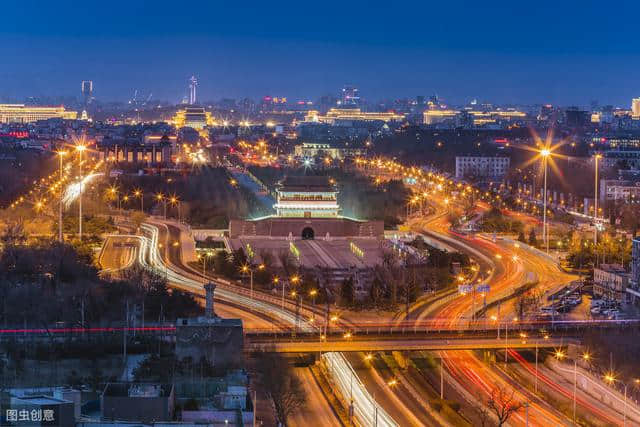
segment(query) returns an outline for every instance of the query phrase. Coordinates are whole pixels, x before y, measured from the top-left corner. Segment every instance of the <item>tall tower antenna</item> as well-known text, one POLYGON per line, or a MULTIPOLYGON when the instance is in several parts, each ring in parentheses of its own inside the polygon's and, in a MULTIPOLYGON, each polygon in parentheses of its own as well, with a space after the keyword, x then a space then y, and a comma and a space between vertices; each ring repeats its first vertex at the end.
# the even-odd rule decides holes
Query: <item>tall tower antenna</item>
POLYGON ((189 100, 189 104, 192 105, 196 104, 196 94, 197 80, 195 76, 192 76, 189 81, 189 87, 190 91, 189 100))

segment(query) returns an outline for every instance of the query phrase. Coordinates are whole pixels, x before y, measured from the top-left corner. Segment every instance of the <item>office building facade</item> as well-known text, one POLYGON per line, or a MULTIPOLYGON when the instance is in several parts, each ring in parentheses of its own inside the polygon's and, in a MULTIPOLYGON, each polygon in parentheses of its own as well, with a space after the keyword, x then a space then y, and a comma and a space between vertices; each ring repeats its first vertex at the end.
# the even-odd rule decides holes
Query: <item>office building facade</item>
POLYGON ((510 165, 510 158, 506 157, 464 156, 456 156, 456 170, 455 175, 457 179, 461 179, 469 177, 480 178, 488 178, 501 179, 508 173, 510 165))

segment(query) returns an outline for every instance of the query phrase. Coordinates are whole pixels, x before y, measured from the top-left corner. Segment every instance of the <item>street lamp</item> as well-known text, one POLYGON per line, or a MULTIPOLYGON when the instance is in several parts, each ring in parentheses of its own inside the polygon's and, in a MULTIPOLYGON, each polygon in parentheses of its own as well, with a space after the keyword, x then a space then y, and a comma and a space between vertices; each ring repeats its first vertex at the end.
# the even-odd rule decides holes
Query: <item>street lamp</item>
POLYGON ((624 399, 623 420, 623 426, 627 427, 626 426, 627 401, 627 385, 626 383, 621 381, 621 380, 616 379, 615 374, 614 374, 610 372, 610 373, 605 374, 604 379, 610 385, 611 385, 615 382, 621 382, 624 387, 624 399))
POLYGON ((82 153, 86 150, 86 146, 82 144, 75 145, 75 149, 79 154, 79 180, 80 178, 79 187, 79 240, 82 241, 82 197, 83 191, 82 193, 83 188, 82 165, 82 153))
MULTIPOLYGON (((285 299, 284 290, 284 280, 282 283, 282 293, 281 304, 281 308, 284 309, 284 303, 285 299)), ((280 281, 280 280, 278 276, 274 276, 272 280, 274 287, 278 287, 277 286, 280 281)))
MULTIPOLYGON (((250 278, 250 298, 253 299, 253 276, 254 268, 246 264, 241 267, 241 272, 245 274, 249 272, 250 278)), ((259 264, 257 267, 258 270, 263 270, 267 267, 263 264, 259 264)))
POLYGON ((177 206, 178 212, 178 219, 180 223, 181 221, 181 203, 177 196, 176 197, 175 195, 170 197, 169 202, 170 202, 172 206, 177 206))
MULTIPOLYGON (((595 180, 594 203, 594 244, 597 244, 597 236, 598 226, 597 222, 598 218, 598 162, 602 155, 598 153, 594 155, 595 165, 595 180)), ((597 259, 597 254, 596 258, 597 259)))
POLYGON ((63 200, 63 194, 64 192, 62 188, 63 172, 63 157, 68 153, 65 151, 57 151, 59 158, 59 182, 60 186, 59 205, 59 213, 58 211, 59 216, 58 220, 59 220, 59 230, 58 236, 59 242, 62 242, 63 238, 62 228, 63 230, 62 222, 63 200))
POLYGON ((108 190, 109 194, 111 194, 111 196, 115 198, 116 202, 116 209, 120 210, 120 202, 118 188, 115 186, 111 186, 108 190))
POLYGON ((547 212, 547 176, 548 162, 548 158, 551 154, 551 149, 546 148, 539 151, 543 161, 544 175, 544 189, 543 212, 543 233, 545 244, 547 254, 549 249, 548 238, 548 228, 546 220, 547 212))
POLYGON ((144 198, 143 197, 143 192, 139 189, 135 189, 137 190, 134 190, 133 194, 135 197, 139 197, 141 202, 141 206, 140 208, 141 212, 144 212, 143 205, 144 198))
POLYGON ((207 258, 213 256, 212 252, 208 251, 201 256, 199 254, 198 258, 201 258, 203 261, 203 267, 202 272, 203 282, 206 283, 206 266, 207 258))
POLYGON ((164 218, 166 221, 166 208, 167 210, 166 200, 165 196, 161 193, 157 193, 159 194, 156 194, 156 200, 158 200, 158 202, 162 202, 163 203, 164 213, 164 218))

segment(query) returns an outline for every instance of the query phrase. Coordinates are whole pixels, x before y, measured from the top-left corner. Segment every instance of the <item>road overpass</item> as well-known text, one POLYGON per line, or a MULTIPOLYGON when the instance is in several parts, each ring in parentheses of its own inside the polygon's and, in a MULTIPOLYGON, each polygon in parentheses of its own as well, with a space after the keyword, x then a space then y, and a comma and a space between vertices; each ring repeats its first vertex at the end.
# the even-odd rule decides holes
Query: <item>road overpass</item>
POLYGON ((341 352, 364 352, 404 350, 411 351, 427 350, 431 351, 446 350, 496 350, 505 348, 514 349, 545 348, 556 348, 572 344, 579 345, 580 341, 576 339, 558 338, 527 340, 510 339, 508 340, 493 338, 433 339, 408 338, 404 339, 388 339, 366 338, 335 340, 328 340, 293 339, 289 340, 277 339, 250 339, 245 340, 245 352, 259 351, 285 353, 341 352))

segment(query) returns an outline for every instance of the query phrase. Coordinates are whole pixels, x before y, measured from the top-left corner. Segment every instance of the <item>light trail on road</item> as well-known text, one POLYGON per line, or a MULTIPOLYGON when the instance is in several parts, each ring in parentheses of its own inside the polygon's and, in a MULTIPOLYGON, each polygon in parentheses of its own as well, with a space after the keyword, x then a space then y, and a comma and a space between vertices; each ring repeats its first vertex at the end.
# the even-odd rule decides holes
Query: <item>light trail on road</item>
MULTIPOLYGON (((598 416, 608 420, 614 424, 619 425, 623 424, 615 417, 613 417, 607 412, 601 410, 580 397, 576 397, 576 403, 598 416)), ((555 391, 563 395, 567 398, 571 400, 573 399, 573 390, 568 390, 538 371, 538 379, 555 391)), ((532 376, 536 377, 535 369, 517 352, 513 350, 509 350, 509 354, 523 366, 532 376)), ((573 369, 571 369, 571 373, 573 374, 573 369)))
POLYGON ((346 400, 349 396, 353 396, 353 414, 361 425, 399 426, 376 402, 366 389, 351 366, 341 353, 333 352, 322 354, 326 362, 327 369, 330 371, 340 389, 341 393, 346 400))
MULTIPOLYGON (((161 275, 166 275, 167 280, 192 293, 203 294, 203 281, 197 281, 184 274, 175 271, 164 262, 158 250, 158 228, 154 225, 144 224, 140 227, 151 237, 143 236, 138 236, 141 247, 138 260, 140 264, 152 270, 161 275)), ((223 300, 229 301, 242 306, 256 309, 276 317, 287 323, 295 325, 298 320, 294 314, 276 305, 245 296, 228 290, 219 285, 216 289, 216 296, 223 300)), ((333 352, 324 353, 323 357, 328 358, 333 364, 336 382, 343 397, 349 390, 343 380, 345 375, 353 370, 342 354, 333 352)), ((371 414, 366 414, 366 408, 375 409, 372 405, 373 399, 364 386, 358 381, 354 390, 354 407, 364 408, 359 411, 358 419, 365 425, 372 419, 371 414)), ((319 331, 317 327, 306 320, 300 320, 300 331, 307 332, 319 331)), ((381 425, 398 426, 388 414, 379 419, 381 425)))
MULTIPOLYGON (((69 184, 65 190, 62 200, 65 207, 67 208, 79 197, 80 193, 80 182, 74 182, 76 183, 69 184)), ((86 191, 86 186, 92 181, 96 178, 105 175, 102 173, 94 173, 85 176, 82 180, 83 193, 86 191)))

